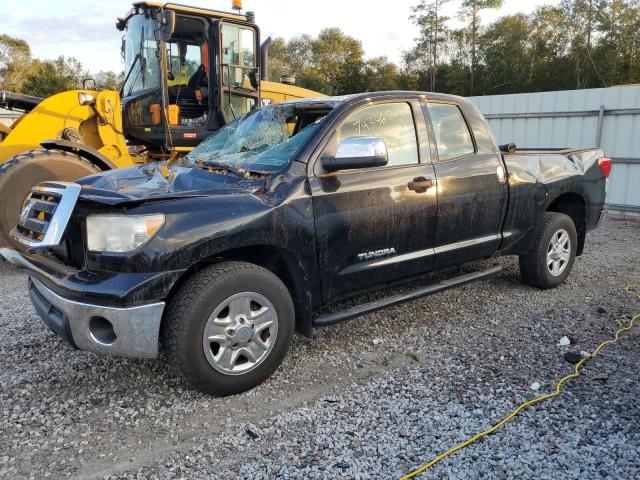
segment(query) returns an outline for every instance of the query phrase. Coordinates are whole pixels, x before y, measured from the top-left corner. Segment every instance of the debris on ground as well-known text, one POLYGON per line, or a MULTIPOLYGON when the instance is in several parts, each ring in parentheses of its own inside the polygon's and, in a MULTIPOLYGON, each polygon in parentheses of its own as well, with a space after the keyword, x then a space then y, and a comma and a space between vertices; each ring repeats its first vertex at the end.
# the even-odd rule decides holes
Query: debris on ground
POLYGON ((564 357, 566 361, 572 364, 576 364, 581 361, 583 357, 582 353, 571 351, 564 353, 564 357))

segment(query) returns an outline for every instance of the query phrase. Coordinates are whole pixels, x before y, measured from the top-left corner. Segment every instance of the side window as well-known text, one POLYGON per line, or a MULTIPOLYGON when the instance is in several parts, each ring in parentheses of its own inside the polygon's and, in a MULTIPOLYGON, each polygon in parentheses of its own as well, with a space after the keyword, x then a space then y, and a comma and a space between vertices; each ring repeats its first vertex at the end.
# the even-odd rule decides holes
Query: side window
POLYGON ((251 82, 251 73, 256 71, 256 56, 255 31, 249 28, 223 23, 222 28, 222 77, 223 87, 222 98, 224 114, 228 122, 251 110, 255 106, 256 100, 254 96, 257 92, 251 82), (237 88, 245 90, 249 94, 232 93, 231 88, 237 88))
POLYGON ((435 133, 439 160, 444 161, 472 154, 475 152, 473 141, 467 125, 461 112, 457 106, 448 104, 429 103, 428 108, 435 133))
POLYGON ((357 137, 378 137, 384 139, 388 152, 388 166, 394 166, 418 163, 418 148, 415 128, 411 109, 408 103, 387 103, 365 107, 352 113, 351 113, 337 130, 337 145, 346 138, 357 137))
POLYGON ((256 63, 255 40, 255 34, 254 30, 240 27, 229 24, 223 24, 222 31, 223 65, 223 84, 253 90, 248 77, 249 73, 255 69, 256 63))

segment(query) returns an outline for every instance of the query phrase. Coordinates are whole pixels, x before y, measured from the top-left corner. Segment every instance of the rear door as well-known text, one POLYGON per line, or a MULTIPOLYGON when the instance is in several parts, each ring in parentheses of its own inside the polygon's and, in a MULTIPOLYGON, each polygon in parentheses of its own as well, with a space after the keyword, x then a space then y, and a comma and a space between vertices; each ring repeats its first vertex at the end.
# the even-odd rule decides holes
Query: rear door
POLYGON ((505 172, 500 154, 494 149, 485 126, 478 113, 470 109, 466 113, 455 103, 429 101, 426 105, 437 150, 437 160, 434 164, 438 186, 438 222, 435 241, 435 269, 441 269, 458 265, 465 262, 493 255, 502 241, 501 228, 507 200, 507 192, 505 172))
POLYGON ((384 167, 355 169, 329 173, 323 172, 317 160, 310 182, 313 198, 318 254, 325 300, 389 282, 399 278, 431 270, 433 263, 433 251, 437 213, 437 201, 434 170, 431 160, 427 131, 420 102, 388 101, 359 106, 347 112, 341 120, 322 154, 334 155, 340 141, 353 137, 378 137, 384 140, 388 149, 389 163, 384 167), (416 182, 433 182, 434 188, 415 189, 416 182))

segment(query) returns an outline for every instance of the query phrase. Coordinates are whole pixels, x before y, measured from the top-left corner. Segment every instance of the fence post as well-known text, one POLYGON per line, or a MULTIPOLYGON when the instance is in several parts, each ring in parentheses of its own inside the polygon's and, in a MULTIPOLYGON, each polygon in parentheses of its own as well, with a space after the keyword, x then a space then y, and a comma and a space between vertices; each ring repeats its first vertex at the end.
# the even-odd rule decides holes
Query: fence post
POLYGON ((605 106, 601 105, 599 110, 596 137, 596 147, 600 148, 601 144, 603 129, 605 110, 605 106))

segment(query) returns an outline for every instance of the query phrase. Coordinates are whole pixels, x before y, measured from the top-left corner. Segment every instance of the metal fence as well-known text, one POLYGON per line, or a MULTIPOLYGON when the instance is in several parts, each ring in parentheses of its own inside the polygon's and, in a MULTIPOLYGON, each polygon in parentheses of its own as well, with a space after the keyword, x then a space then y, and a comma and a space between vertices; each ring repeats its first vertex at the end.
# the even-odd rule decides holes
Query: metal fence
POLYGON ((568 147, 584 148, 599 146, 614 160, 607 197, 608 209, 615 210, 640 212, 640 85, 607 88, 475 97, 471 98, 488 120, 500 144, 511 142, 524 148, 547 147, 551 148, 568 147))

